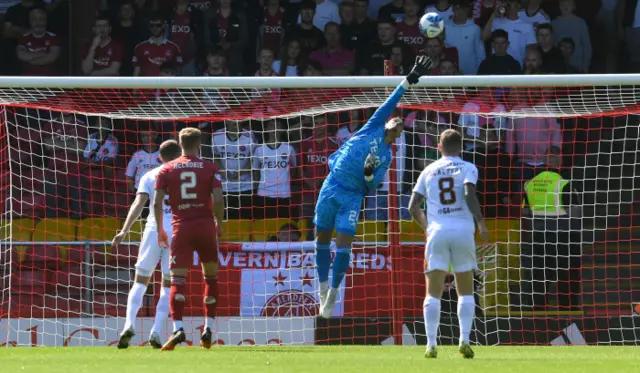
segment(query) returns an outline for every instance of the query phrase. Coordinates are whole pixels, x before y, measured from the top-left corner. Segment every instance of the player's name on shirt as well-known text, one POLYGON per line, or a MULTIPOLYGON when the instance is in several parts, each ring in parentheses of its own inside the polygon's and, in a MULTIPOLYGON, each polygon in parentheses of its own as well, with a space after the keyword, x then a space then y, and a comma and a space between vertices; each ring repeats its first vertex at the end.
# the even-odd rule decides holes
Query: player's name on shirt
POLYGON ((433 170, 432 169, 431 175, 434 176, 449 176, 460 173, 462 164, 460 163, 452 163, 453 167, 447 168, 441 168, 433 170))
POLYGON ((184 163, 176 163, 171 166, 175 169, 192 168, 204 168, 204 166, 203 162, 188 162, 184 163))

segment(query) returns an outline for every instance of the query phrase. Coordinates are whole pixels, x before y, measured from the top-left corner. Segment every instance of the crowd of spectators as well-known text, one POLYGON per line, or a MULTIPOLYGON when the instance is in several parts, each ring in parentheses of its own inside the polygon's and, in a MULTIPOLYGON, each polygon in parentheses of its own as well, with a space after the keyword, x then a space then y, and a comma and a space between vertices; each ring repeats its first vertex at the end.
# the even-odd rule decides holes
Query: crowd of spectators
MULTIPOLYGON (((301 1, 173 0, 98 1, 92 36, 68 34, 68 3, 63 0, 21 0, 8 7, 4 17, 3 46, 8 52, 2 66, 6 74, 57 75, 68 74, 69 39, 87 39, 80 51, 79 74, 90 76, 300 76, 383 75, 386 60, 390 60, 393 74, 407 74, 417 53, 429 55, 434 61, 431 75, 478 74, 548 74, 632 71, 635 51, 617 48, 627 25, 631 34, 640 16, 617 20, 615 8, 637 4, 637 0, 592 2, 572 0, 444 0, 432 1, 410 0, 305 0, 301 1), (429 40, 418 30, 418 21, 425 11, 439 12, 445 20, 445 33, 429 40)), ((356 110, 287 120, 237 121, 199 124, 208 135, 202 154, 216 161, 223 175, 229 218, 293 217, 311 219, 316 195, 327 172, 327 158, 365 122, 372 110, 356 110)), ((493 92, 490 99, 468 95, 460 114, 399 110, 407 131, 396 141, 400 218, 410 219, 406 206, 412 185, 420 171, 438 156, 435 146, 438 133, 451 126, 459 128, 465 137, 464 158, 478 164, 485 206, 496 206, 489 216, 502 214, 497 206, 509 206, 510 193, 521 188, 498 181, 530 178, 526 170, 543 165, 558 167, 562 162, 563 122, 533 117, 511 119, 475 114, 479 112, 505 112, 518 109, 508 97, 518 91, 505 89, 493 92)), ((65 210, 73 218, 92 212, 90 190, 100 186, 88 179, 108 180, 124 169, 129 191, 133 193, 142 174, 159 164, 157 144, 175 133, 163 123, 128 123, 68 114, 46 118, 37 113, 44 162, 55 177, 46 184, 48 216, 58 216, 65 210)), ((366 200, 365 219, 388 220, 388 180, 374 194, 366 200)), ((542 103, 554 93, 542 90, 533 96, 542 103)))
POLYGON ((432 74, 576 73, 633 71, 637 64, 634 32, 639 29, 640 19, 636 14, 637 0, 395 0, 186 0, 96 0, 97 9, 91 37, 86 34, 69 35, 69 8, 67 0, 3 0, 0 4, 4 9, 2 47, 6 52, 1 66, 4 74, 61 75, 72 73, 95 76, 159 76, 162 63, 173 63, 182 76, 262 76, 266 75, 298 76, 310 73, 325 75, 378 75, 383 73, 383 60, 392 60, 396 72, 401 74, 410 66, 415 55, 425 53, 436 60, 432 74), (445 19, 446 31, 440 38, 428 40, 418 30, 418 22, 424 11, 437 12, 445 19), (68 58, 80 58, 77 71, 69 72, 68 58), (79 53, 72 53, 70 39, 84 42, 79 53), (627 48, 620 48, 624 37, 627 48))

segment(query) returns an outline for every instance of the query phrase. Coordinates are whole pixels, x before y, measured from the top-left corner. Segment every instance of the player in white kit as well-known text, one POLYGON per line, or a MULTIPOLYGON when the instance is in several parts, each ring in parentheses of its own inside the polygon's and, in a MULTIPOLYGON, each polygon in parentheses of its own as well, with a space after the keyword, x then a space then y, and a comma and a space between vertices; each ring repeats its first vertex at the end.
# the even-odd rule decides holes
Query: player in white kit
MULTIPOLYGON (((168 248, 162 248, 158 245, 157 230, 153 208, 149 213, 139 249, 138 258, 135 266, 136 270, 135 279, 128 297, 125 324, 117 345, 119 349, 128 348, 130 340, 135 334, 135 318, 142 305, 144 295, 151 277, 159 262, 161 263, 162 279, 162 285, 157 305, 155 318, 148 342, 154 348, 162 348, 162 343, 159 336, 162 332, 169 314, 170 277, 169 273, 170 257, 168 248)), ((136 198, 131 206, 121 231, 115 236, 112 242, 112 248, 115 249, 122 241, 128 233, 134 223, 139 217, 147 201, 154 198, 156 179, 161 167, 156 167, 141 178, 137 191, 136 198)), ((167 140, 161 146, 160 156, 164 164, 177 158, 182 154, 179 144, 174 140, 167 140)), ((164 206, 163 223, 166 232, 170 235, 172 231, 171 226, 172 215, 170 206, 166 197, 164 206)))
POLYGON ((426 296, 423 304, 427 341, 426 358, 437 358, 436 348, 441 306, 441 299, 446 275, 451 267, 454 271, 458 298, 458 307, 457 311, 460 328, 460 337, 459 352, 466 358, 473 358, 474 353, 469 344, 469 339, 475 311, 475 302, 473 294, 473 273, 477 269, 474 218, 483 240, 488 241, 488 233, 476 194, 477 168, 472 164, 463 160, 459 156, 462 149, 462 136, 454 130, 450 129, 442 132, 438 146, 442 158, 426 167, 419 176, 409 204, 409 209, 413 217, 427 233, 425 256, 425 264, 426 296), (421 207, 426 198, 426 215, 421 207))

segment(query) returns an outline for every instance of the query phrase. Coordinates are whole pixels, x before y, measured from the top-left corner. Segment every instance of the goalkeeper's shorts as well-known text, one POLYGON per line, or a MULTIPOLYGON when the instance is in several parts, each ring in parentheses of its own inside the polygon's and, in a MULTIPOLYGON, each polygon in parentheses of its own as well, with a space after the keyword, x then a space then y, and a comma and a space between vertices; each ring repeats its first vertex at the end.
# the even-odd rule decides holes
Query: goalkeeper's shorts
POLYGON ((322 187, 318 197, 315 210, 314 223, 318 231, 331 231, 335 228, 336 232, 355 236, 363 198, 361 194, 357 192, 346 190, 342 187, 333 183, 326 179, 322 187))

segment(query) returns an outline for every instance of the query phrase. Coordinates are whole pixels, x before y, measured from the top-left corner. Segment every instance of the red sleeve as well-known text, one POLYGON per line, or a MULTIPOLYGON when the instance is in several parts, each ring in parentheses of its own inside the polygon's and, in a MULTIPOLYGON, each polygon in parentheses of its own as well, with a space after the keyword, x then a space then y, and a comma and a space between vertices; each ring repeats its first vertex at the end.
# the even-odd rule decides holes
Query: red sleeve
POLYGON ((118 62, 122 63, 123 62, 124 52, 124 48, 122 44, 120 42, 114 41, 114 44, 111 58, 112 62, 118 62))
POLYGON ((176 44, 174 44, 174 48, 176 53, 175 58, 177 65, 182 66, 183 62, 183 59, 181 51, 178 45, 176 44))
POLYGON ((140 55, 142 52, 141 43, 134 48, 134 52, 132 60, 132 63, 134 67, 139 67, 140 65, 141 56, 140 55))
POLYGON ((162 168, 157 175, 155 189, 158 190, 162 190, 166 191, 167 189, 167 174, 165 170, 167 169, 165 166, 161 166, 162 168))
POLYGON ((25 46, 27 43, 27 37, 24 35, 18 39, 18 46, 25 46))
POLYGON ((55 46, 60 47, 60 45, 59 38, 55 35, 50 35, 49 39, 50 41, 50 45, 51 47, 55 46))

